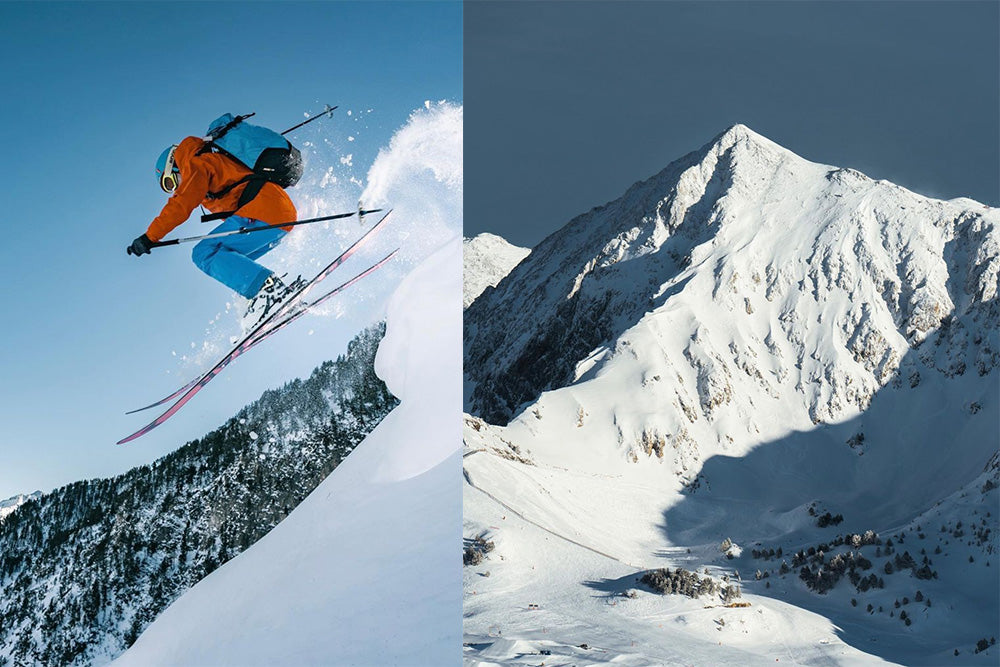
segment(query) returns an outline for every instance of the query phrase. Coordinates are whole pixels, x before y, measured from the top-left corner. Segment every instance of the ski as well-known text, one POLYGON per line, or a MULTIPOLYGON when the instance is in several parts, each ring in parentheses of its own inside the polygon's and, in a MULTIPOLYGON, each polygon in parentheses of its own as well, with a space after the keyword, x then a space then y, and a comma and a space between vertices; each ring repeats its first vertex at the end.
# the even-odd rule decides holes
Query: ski
POLYGON ((221 359, 210 369, 195 381, 179 391, 149 407, 162 404, 179 395, 175 403, 157 418, 138 431, 116 443, 120 445, 136 439, 156 428, 171 417, 234 359, 251 347, 260 332, 266 332, 275 324, 280 323, 285 316, 294 311, 296 306, 305 298, 314 286, 325 278, 345 261, 384 225, 392 212, 390 208, 377 223, 322 270, 310 281, 247 334, 221 359))
POLYGON ((329 291, 311 302, 303 304, 293 312, 266 330, 258 333, 248 344, 244 352, 252 348, 274 333, 295 321, 312 309, 320 305, 337 294, 381 267, 396 255, 400 249, 397 248, 378 262, 341 285, 329 291))
POLYGON ((180 395, 195 385, 202 378, 198 377, 168 396, 158 401, 143 407, 134 409, 126 412, 126 415, 134 414, 140 412, 153 408, 168 402, 180 395))
MULTIPOLYGON (((366 269, 346 282, 327 292, 313 301, 302 305, 294 312, 264 331, 257 331, 255 337, 245 343, 243 349, 235 356, 239 356, 248 351, 280 329, 290 324, 312 309, 318 306, 378 269, 395 256, 399 249, 396 249, 380 261, 366 269)), ((153 408, 168 402, 185 392, 199 382, 202 378, 198 377, 168 396, 152 404, 126 412, 126 414, 133 414, 153 408)))
MULTIPOLYGON (((125 414, 133 414, 147 410, 164 404, 182 394, 199 382, 201 378, 196 378, 173 393, 157 401, 146 406, 127 411, 125 414)), ((359 206, 359 210, 356 214, 363 218, 363 215, 381 211, 380 209, 364 210, 359 206)), ((380 220, 368 233, 374 232, 377 227, 384 221, 391 211, 390 209, 380 220)), ((355 213, 349 214, 340 214, 336 216, 329 216, 322 219, 323 220, 341 217, 346 217, 355 213)), ((263 324, 262 322, 254 331, 259 331, 263 324)), ((303 222, 310 222, 322 220, 316 219, 303 222)), ((353 247, 344 252, 355 250, 353 247)), ((310 282, 317 282, 316 277, 310 282)), ((359 239, 359 244, 364 238, 359 239)), ((342 257, 337 260, 347 259, 342 257)))

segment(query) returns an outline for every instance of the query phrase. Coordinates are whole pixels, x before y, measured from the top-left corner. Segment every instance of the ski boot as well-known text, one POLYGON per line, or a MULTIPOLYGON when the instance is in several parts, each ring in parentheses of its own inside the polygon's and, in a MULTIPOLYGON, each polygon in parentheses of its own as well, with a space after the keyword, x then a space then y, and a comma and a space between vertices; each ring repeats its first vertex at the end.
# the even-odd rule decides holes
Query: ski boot
POLYGON ((296 293, 304 286, 305 282, 300 275, 289 284, 285 284, 277 274, 272 274, 266 280, 264 284, 255 296, 249 301, 242 317, 241 324, 244 334, 249 333, 269 316, 278 309, 283 302, 296 293))

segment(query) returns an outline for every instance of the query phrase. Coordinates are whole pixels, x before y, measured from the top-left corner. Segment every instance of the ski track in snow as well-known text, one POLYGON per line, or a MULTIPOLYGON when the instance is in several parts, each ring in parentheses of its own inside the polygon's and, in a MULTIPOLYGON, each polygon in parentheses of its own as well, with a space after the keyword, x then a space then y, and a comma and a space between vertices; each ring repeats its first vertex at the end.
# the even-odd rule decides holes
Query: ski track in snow
MULTIPOLYGON (((565 536, 559 534, 557 531, 551 530, 527 517, 518 510, 502 501, 487 490, 477 486, 467 467, 463 472, 465 482, 471 487, 482 493, 493 501, 524 521, 531 524, 552 536, 581 548, 592 552, 597 555, 631 566, 632 564, 624 561, 617 557, 594 548, 565 536)), ((469 456, 465 455, 463 460, 469 456)))

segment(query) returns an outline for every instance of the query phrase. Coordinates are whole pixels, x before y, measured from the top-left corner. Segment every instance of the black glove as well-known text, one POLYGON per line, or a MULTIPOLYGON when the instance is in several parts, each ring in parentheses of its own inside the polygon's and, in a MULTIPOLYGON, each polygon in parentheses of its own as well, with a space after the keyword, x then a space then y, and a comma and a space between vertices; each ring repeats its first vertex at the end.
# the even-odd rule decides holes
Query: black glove
POLYGON ((152 242, 145 233, 134 240, 131 245, 127 247, 127 254, 131 255, 140 256, 144 254, 149 254, 152 244, 152 242))

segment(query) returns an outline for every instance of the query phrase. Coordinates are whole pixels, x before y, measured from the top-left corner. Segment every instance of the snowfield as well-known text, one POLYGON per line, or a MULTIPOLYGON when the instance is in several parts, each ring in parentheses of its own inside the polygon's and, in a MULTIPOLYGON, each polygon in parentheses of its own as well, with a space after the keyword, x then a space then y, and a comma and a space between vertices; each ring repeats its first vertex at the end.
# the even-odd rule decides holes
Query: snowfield
POLYGON ((495 287, 469 305, 465 319, 465 544, 483 559, 465 568, 466 664, 774 664, 997 664, 998 550, 1000 415, 1000 213, 973 200, 935 201, 852 170, 811 163, 738 124, 616 200, 578 217, 543 241, 495 287), (739 587, 746 606, 725 608, 718 596, 660 595, 636 580, 646 571, 661 567, 690 569, 739 587))
MULTIPOLYGON (((827 664, 884 664, 839 640, 838 630, 829 619, 772 598, 743 594, 750 608, 727 608, 717 601, 676 596, 663 597, 643 589, 635 580, 638 566, 625 559, 638 560, 627 545, 615 550, 607 541, 591 546, 582 533, 566 538, 566 528, 530 510, 506 506, 475 486, 477 478, 491 474, 484 456, 474 465, 468 456, 466 466, 475 469, 465 493, 466 535, 485 533, 496 546, 482 566, 465 568, 466 614, 465 652, 467 665, 584 665, 607 664, 635 666, 670 665, 827 664)), ((577 476, 546 470, 539 475, 545 482, 534 487, 527 472, 523 483, 555 496, 584 495, 596 487, 581 487, 577 476)), ((648 553, 645 566, 697 567, 706 561, 671 548, 667 554, 648 553)), ((609 501, 620 511, 643 510, 641 489, 631 489, 631 497, 622 500, 607 490, 591 499, 609 501)), ((607 511, 596 515, 601 519, 624 515, 607 511)), ((647 499, 655 498, 655 489, 645 489, 647 499)))

